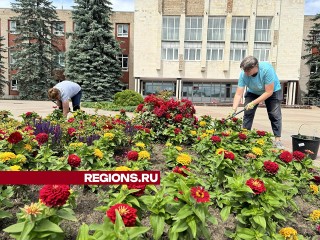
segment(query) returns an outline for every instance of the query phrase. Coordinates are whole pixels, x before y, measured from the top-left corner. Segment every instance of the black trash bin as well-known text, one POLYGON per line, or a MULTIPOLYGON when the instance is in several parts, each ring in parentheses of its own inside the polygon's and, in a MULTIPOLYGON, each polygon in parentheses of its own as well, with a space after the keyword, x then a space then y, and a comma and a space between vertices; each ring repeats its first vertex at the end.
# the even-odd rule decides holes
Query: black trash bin
POLYGON ((313 154, 310 154, 311 159, 315 160, 317 156, 319 148, 320 140, 320 138, 319 137, 309 136, 299 134, 297 135, 292 135, 292 147, 293 151, 300 151, 304 153, 306 151, 304 150, 309 150, 313 152, 313 154))

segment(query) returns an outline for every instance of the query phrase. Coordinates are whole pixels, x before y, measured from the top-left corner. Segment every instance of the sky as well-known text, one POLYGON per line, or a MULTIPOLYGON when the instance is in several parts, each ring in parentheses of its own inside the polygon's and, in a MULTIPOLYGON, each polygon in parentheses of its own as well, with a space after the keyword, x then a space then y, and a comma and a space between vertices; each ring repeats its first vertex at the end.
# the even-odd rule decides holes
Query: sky
MULTIPOLYGON (((113 11, 134 11, 134 0, 108 0, 112 3, 113 11)), ((320 13, 320 0, 305 0, 305 7, 304 11, 305 15, 314 15, 318 13, 320 13)), ((64 9, 70 9, 73 4, 73 0, 52 0, 54 5, 55 6, 59 9, 63 8, 64 9)), ((12 2, 15 0, 0 0, 0 8, 9 8, 11 7, 10 2, 12 2)))

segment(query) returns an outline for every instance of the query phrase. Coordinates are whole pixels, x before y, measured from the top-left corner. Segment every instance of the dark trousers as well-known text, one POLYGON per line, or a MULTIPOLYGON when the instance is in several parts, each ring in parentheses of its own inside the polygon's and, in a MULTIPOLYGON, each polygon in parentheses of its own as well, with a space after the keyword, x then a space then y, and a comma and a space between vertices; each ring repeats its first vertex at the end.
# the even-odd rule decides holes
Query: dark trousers
MULTIPOLYGON (((265 100, 265 103, 267 110, 273 133, 275 137, 281 137, 282 123, 281 104, 282 98, 282 94, 281 90, 274 92, 269 98, 265 100)), ((243 124, 243 128, 250 130, 251 130, 256 110, 258 106, 257 104, 253 109, 244 111, 244 115, 243 124)), ((246 92, 245 97, 245 106, 259 97, 261 95, 257 95, 250 92, 246 92)))
POLYGON ((82 95, 82 91, 80 90, 76 95, 71 98, 72 103, 73 107, 73 111, 79 110, 80 108, 80 104, 82 95))

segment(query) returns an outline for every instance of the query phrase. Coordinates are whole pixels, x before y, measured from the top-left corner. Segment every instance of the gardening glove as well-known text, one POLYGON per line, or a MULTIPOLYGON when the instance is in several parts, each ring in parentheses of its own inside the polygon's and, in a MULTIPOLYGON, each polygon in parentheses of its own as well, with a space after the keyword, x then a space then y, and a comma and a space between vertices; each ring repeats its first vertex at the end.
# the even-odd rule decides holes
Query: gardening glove
POLYGON ((245 110, 250 110, 254 108, 256 104, 255 104, 252 102, 248 103, 245 107, 245 110))

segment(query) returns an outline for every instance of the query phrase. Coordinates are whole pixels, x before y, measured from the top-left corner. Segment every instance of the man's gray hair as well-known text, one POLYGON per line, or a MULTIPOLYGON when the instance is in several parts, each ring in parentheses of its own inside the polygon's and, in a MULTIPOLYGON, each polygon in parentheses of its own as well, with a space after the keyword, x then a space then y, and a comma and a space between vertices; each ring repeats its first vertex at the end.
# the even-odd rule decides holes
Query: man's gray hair
POLYGON ((246 72, 250 70, 259 64, 258 63, 258 62, 257 58, 256 58, 252 56, 249 56, 245 57, 242 61, 240 65, 240 68, 244 70, 246 72))

